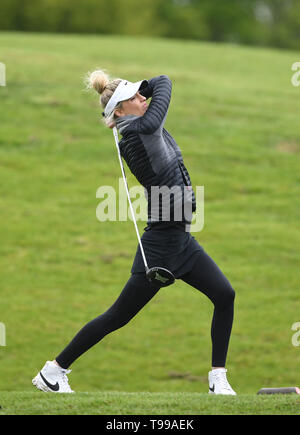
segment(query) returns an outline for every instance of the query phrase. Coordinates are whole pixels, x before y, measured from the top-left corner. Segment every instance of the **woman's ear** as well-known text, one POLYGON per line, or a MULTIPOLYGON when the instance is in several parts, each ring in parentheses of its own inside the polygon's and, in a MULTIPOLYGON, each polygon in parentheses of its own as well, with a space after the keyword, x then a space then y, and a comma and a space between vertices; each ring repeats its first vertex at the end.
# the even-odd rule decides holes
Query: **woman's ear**
POLYGON ((114 112, 117 117, 123 116, 123 111, 120 107, 120 109, 116 109, 115 112, 114 112))

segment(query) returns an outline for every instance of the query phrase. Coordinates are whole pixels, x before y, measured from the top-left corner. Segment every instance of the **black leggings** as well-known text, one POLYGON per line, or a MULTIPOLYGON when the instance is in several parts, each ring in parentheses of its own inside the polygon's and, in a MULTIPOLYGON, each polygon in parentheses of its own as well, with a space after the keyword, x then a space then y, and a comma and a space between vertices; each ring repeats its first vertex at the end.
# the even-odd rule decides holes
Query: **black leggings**
MULTIPOLYGON (((148 282, 144 273, 132 274, 118 298, 110 308, 104 313, 88 323, 83 327, 69 344, 60 354, 56 359, 59 365, 66 369, 81 355, 97 343, 108 334, 126 325, 155 295, 158 291, 159 287, 148 282)), ((229 282, 212 259, 204 251, 195 253, 197 257, 192 270, 183 276, 180 277, 183 281, 204 293, 214 304, 214 311, 211 328, 212 348, 212 367, 225 367, 229 342, 232 326, 234 311, 234 303, 235 293, 229 282)), ((171 287, 168 291, 172 291, 171 287)))

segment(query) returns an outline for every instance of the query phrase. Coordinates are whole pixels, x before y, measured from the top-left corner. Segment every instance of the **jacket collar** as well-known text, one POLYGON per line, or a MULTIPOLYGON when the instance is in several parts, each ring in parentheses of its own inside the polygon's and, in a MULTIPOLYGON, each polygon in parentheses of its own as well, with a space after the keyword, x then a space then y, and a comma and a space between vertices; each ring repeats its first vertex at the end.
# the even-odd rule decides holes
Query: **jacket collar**
POLYGON ((133 115, 125 115, 127 116, 118 117, 116 121, 116 125, 118 130, 120 133, 121 134, 123 134, 124 130, 128 127, 130 123, 139 118, 139 116, 133 115))

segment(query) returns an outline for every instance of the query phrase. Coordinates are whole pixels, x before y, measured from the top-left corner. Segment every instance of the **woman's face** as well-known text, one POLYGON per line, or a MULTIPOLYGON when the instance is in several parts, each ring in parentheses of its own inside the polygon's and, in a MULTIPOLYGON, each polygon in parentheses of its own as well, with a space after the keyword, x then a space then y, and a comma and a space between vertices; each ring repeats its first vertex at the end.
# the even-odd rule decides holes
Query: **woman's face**
POLYGON ((118 117, 122 116, 131 115, 142 116, 144 115, 148 108, 148 104, 146 102, 146 97, 142 96, 139 92, 132 97, 128 100, 122 102, 122 106, 121 108, 116 110, 115 113, 118 117))

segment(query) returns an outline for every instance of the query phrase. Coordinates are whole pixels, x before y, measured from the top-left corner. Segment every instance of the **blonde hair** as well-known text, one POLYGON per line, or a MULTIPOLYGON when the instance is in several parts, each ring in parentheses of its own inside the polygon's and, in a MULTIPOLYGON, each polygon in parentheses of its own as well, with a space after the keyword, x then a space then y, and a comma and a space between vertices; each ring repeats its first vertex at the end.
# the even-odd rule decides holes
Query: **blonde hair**
MULTIPOLYGON (((121 81, 121 79, 111 79, 105 71, 101 70, 96 70, 92 72, 88 72, 85 78, 85 81, 87 89, 94 89, 100 96, 100 104, 104 110, 117 87, 121 81)), ((107 126, 111 123, 115 121, 116 119, 115 111, 113 111, 112 115, 107 118, 103 117, 103 121, 107 126)), ((121 108, 121 103, 117 103, 119 104, 114 108, 116 109, 121 108)))

